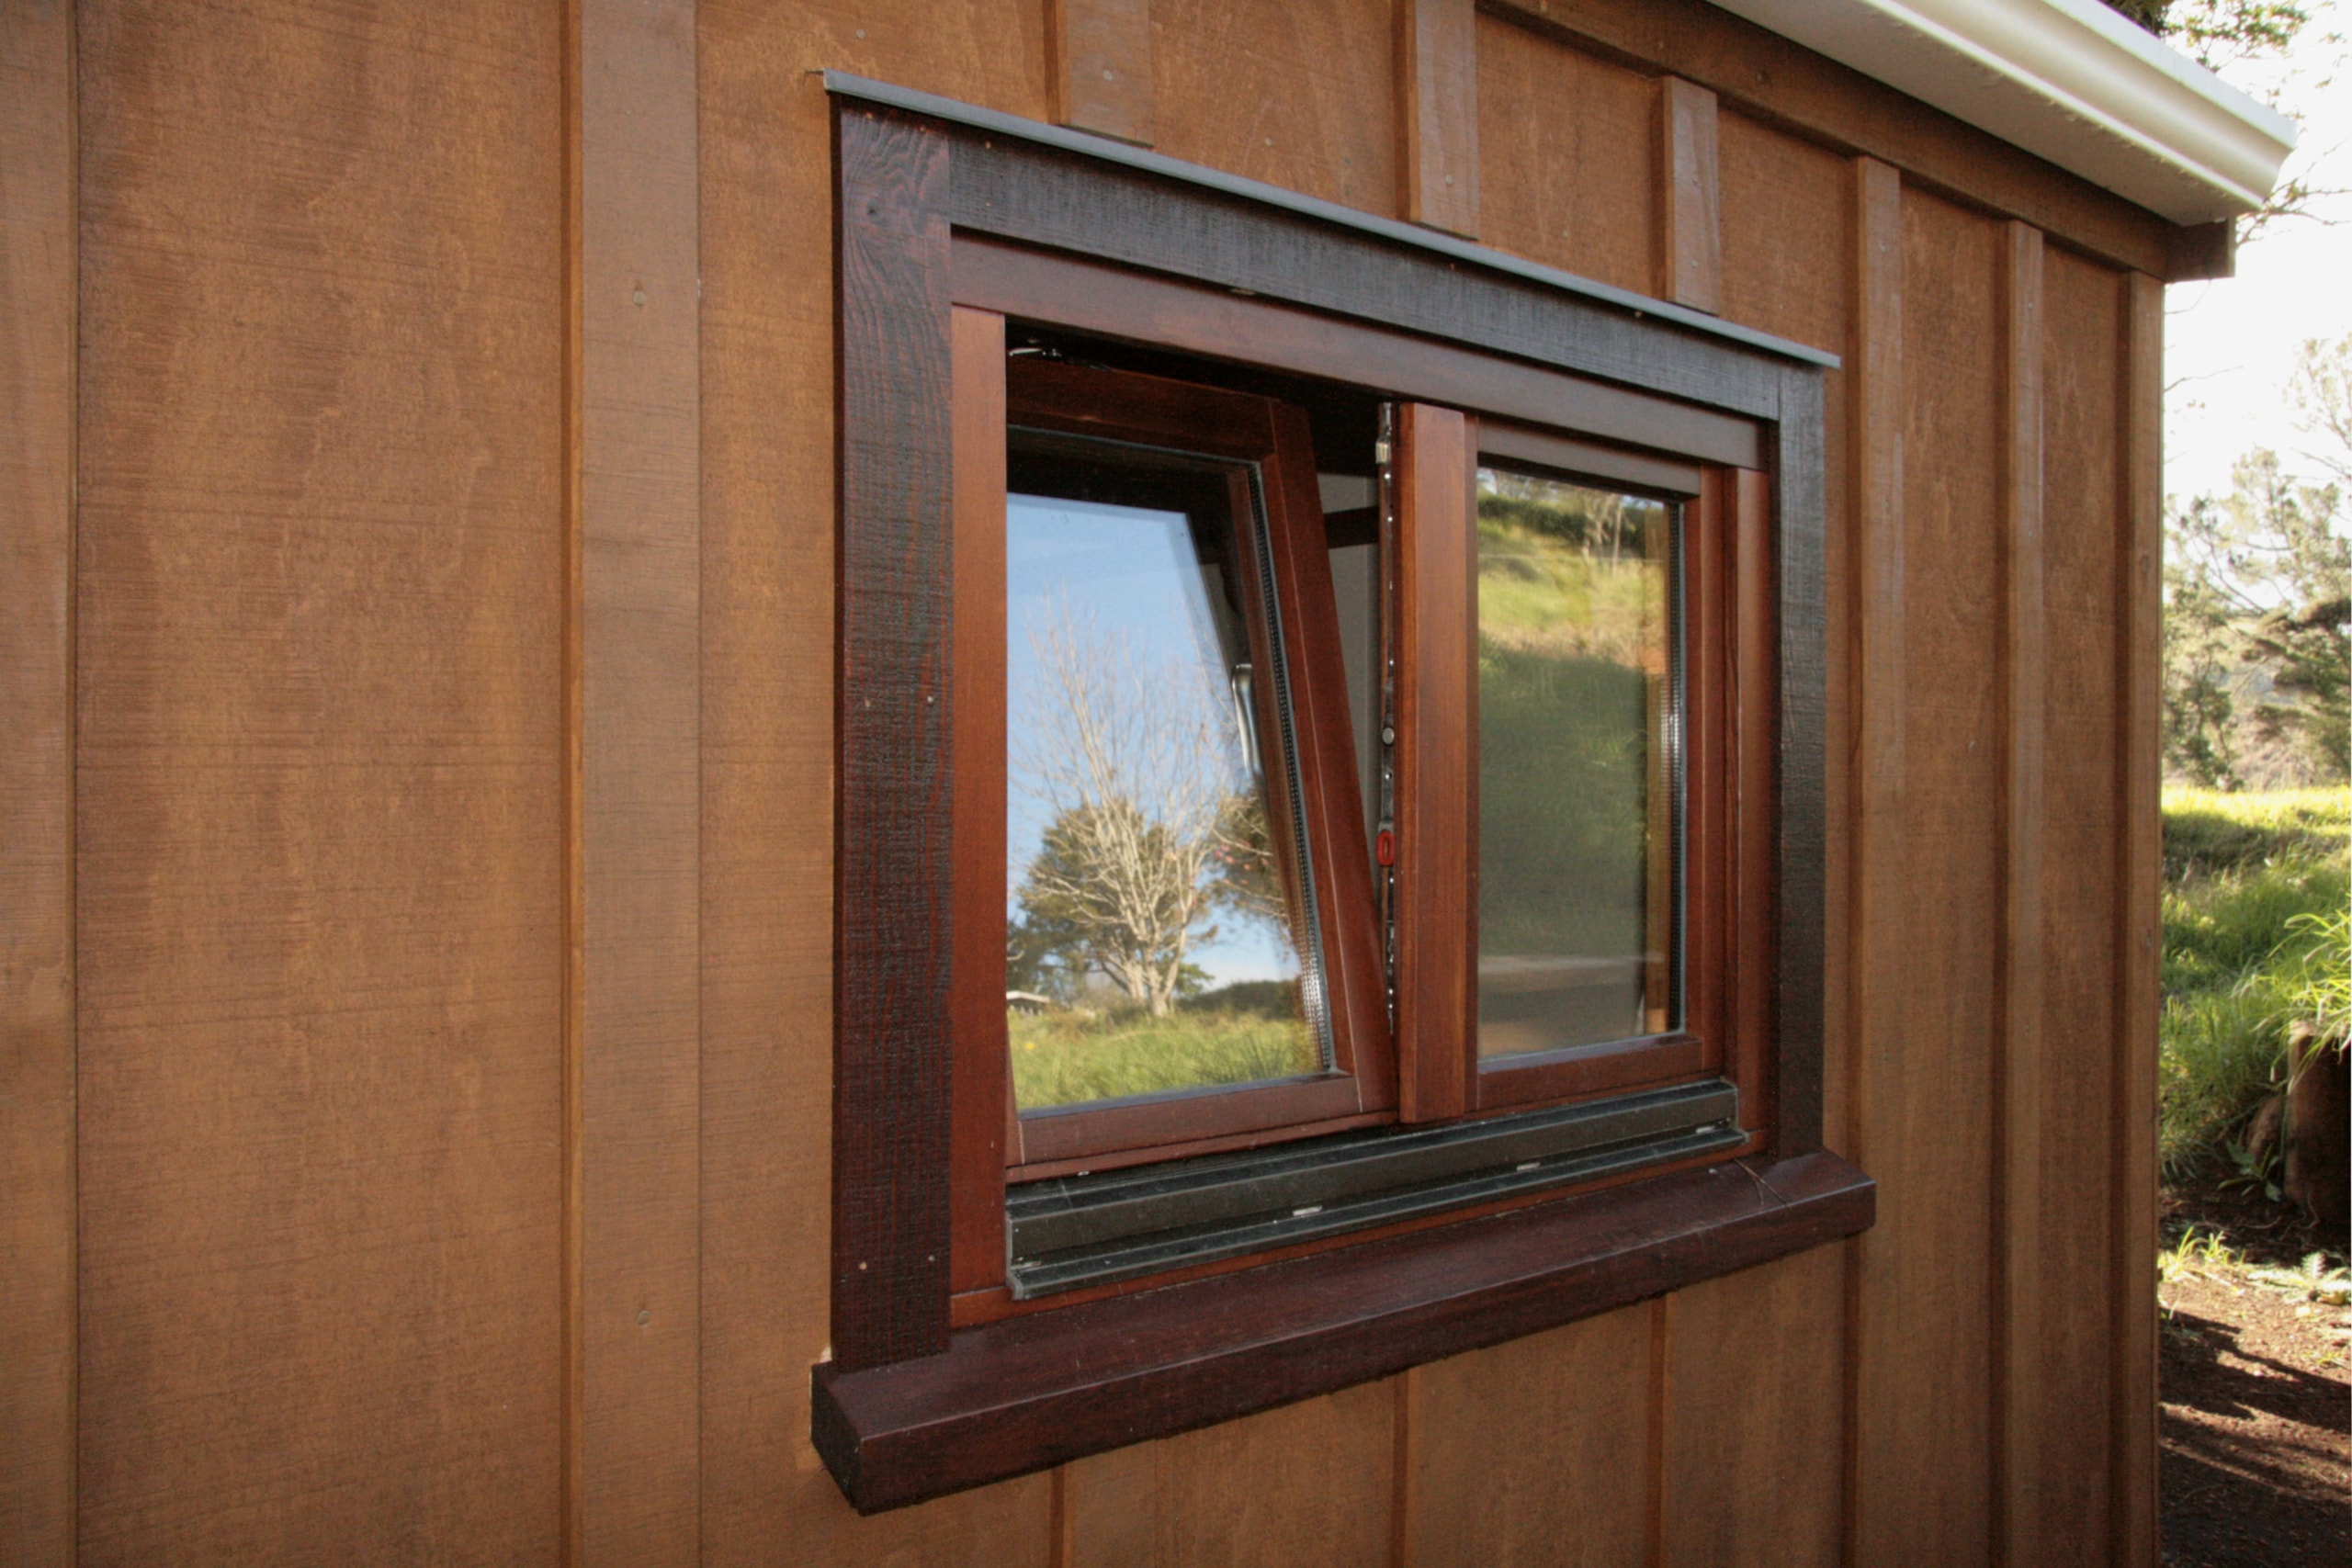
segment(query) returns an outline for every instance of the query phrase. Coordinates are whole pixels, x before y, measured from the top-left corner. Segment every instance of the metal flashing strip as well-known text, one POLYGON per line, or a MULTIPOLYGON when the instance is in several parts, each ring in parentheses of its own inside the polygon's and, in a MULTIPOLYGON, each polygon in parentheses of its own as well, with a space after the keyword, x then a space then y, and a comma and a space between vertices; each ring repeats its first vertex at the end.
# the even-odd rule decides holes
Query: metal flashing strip
POLYGON ((1008 1193, 1009 1278, 1016 1298, 1027 1298, 1367 1227, 1467 1204, 1737 1147, 1747 1136, 1738 1124, 1736 1089, 1726 1081, 1711 1080, 1572 1106, 1407 1131, 1382 1129, 1165 1165, 1026 1184, 1008 1193))
POLYGON ((1838 368, 1839 355, 1625 289, 1595 281, 1427 229, 1106 139, 829 69, 822 73, 825 88, 831 95, 899 110, 1124 166, 1239 199, 1271 207, 1542 286, 1779 357, 1822 368, 1838 368))

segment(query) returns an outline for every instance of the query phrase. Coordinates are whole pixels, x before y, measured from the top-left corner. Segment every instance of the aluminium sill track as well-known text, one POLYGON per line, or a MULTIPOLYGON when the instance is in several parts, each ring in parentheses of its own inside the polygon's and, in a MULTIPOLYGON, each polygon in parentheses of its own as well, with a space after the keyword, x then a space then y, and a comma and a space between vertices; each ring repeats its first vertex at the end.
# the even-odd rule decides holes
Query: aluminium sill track
POLYGON ((1611 1098, 1604 1101, 1408 1131, 1375 1130, 1170 1164, 1023 1184, 1008 1193, 1009 1283, 1019 1300, 1382 1224, 1486 1201, 1736 1148, 1744 1142, 1734 1086, 1715 1080, 1611 1098))

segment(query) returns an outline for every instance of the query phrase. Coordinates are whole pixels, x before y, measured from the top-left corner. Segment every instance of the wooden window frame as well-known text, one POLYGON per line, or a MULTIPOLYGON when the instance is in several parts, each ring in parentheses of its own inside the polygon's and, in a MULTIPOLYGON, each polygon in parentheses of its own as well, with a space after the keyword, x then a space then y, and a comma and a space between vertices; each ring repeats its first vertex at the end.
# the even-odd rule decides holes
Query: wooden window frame
POLYGON ((1871 1181, 1821 1145, 1823 388, 1833 356, 1452 241, 1148 153, 889 86, 829 74, 836 121, 839 550, 832 1355, 812 1370, 812 1439, 849 1499, 869 1513, 1310 1395, 1589 1314, 1861 1230, 1875 1213, 1871 1181), (955 820, 987 786, 952 765, 956 731, 987 716, 986 672, 960 658, 956 519, 983 487, 955 464, 957 425, 980 417, 952 396, 957 355, 987 350, 988 318, 1003 316, 1362 387, 1583 437, 1632 461, 1744 469, 1729 497, 1743 539, 1738 591, 1770 612, 1740 626, 1741 712, 1772 739, 1737 753, 1743 799, 1765 803, 1737 838, 1736 869, 1763 897, 1770 952, 1738 993, 1760 1048, 1738 1053, 1750 1153, 1631 1174, 1562 1196, 1479 1203, 1349 1237, 1058 1299, 1045 1311, 965 1313, 956 1260, 1003 1240, 956 1230, 978 1145, 1002 1169, 1006 1101, 951 1044, 969 1009, 1001 1001, 955 981, 978 923, 1001 950, 1001 921, 956 920, 955 820))

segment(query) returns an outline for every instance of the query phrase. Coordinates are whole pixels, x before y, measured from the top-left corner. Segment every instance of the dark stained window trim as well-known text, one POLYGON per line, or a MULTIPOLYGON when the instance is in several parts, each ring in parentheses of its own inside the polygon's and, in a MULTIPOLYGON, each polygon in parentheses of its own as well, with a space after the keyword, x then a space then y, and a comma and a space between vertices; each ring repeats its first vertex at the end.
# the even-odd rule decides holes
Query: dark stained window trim
POLYGON ((1779 1160, 1747 1159, 1397 1235, 1328 1253, 960 1331, 946 1354, 852 1372, 831 1361, 812 1369, 812 1440, 847 1497, 862 1512, 877 1512, 1028 1472, 1119 1446, 1230 1419, 1587 1317, 1860 1232, 1874 1218, 1874 1184, 1835 1155, 1819 1153, 1779 1160))
POLYGON ((814 1439, 844 1491, 861 1509, 886 1507, 1295 1400, 1654 1295, 1866 1228, 1873 1214, 1870 1179, 1821 1148, 1825 494, 1822 355, 1485 253, 1259 186, 933 99, 836 91, 840 568, 837 681, 833 1359, 815 1369, 814 1439), (962 231, 1158 272, 1405 331, 1758 421, 1770 493, 1779 601, 1772 1059, 1760 1102, 1772 1108, 1770 1147, 1748 1159, 1336 1247, 1316 1255, 950 1332, 951 1099, 948 698, 953 525, 949 354, 954 235, 962 231))
POLYGON ((1319 220, 1539 284, 1546 288, 1802 363, 1835 369, 1840 359, 1832 353, 1739 325, 1700 311, 1592 280, 1430 230, 1140 148, 829 68, 823 73, 824 87, 833 96, 899 109, 947 124, 1065 152, 1319 220))

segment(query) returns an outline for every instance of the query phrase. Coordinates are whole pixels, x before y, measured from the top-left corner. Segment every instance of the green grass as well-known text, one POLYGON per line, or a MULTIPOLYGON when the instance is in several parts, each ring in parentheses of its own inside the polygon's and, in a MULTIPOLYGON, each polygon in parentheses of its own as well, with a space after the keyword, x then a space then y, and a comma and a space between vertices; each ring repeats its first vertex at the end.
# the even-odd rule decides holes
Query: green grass
POLYGON ((2340 1017, 2339 994, 2352 953, 2346 951, 2347 844, 2352 829, 2352 792, 2339 789, 2237 795, 2175 788, 2165 794, 2165 882, 2162 909, 2164 1009, 2161 1026, 2162 1155, 2168 1174, 2177 1178, 2200 1162, 2220 1160, 2262 1100, 2284 1081, 2286 1030, 2298 1018, 2340 1017))
POLYGON ((2348 827, 2352 827, 2352 790, 2338 787, 2236 794, 2179 786, 2164 791, 2164 867, 2168 883, 2194 874, 2298 858, 2343 859, 2348 827))
POLYGON ((1008 1016, 1016 1103, 1023 1110, 1294 1076, 1318 1070, 1320 1054, 1306 1025, 1294 1015, 1212 1007, 1182 1009, 1158 1020, 1137 1010, 1102 1014, 1069 1012, 1008 1016))

